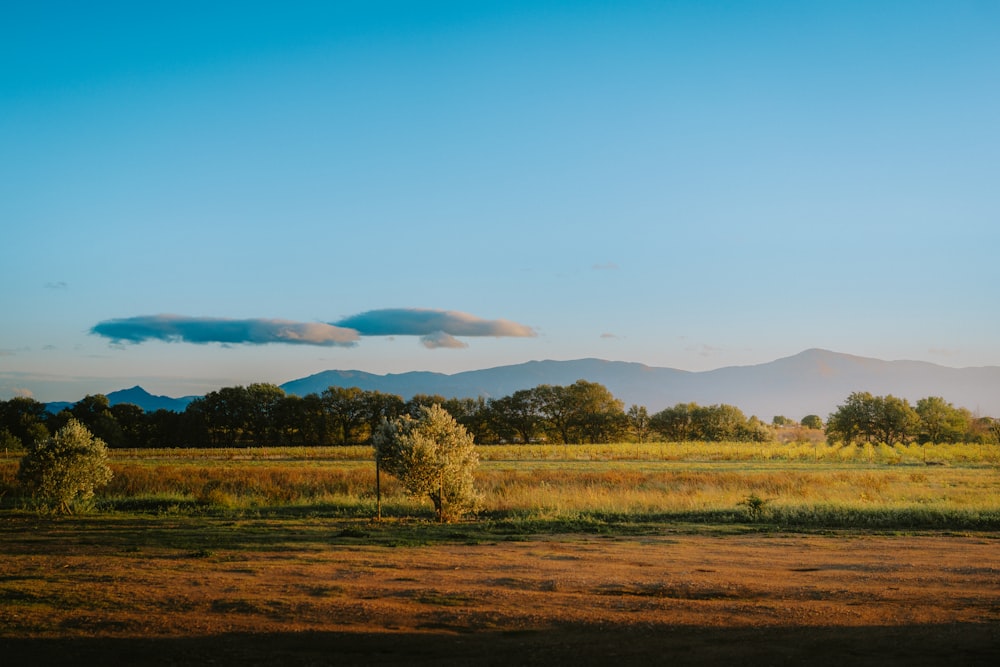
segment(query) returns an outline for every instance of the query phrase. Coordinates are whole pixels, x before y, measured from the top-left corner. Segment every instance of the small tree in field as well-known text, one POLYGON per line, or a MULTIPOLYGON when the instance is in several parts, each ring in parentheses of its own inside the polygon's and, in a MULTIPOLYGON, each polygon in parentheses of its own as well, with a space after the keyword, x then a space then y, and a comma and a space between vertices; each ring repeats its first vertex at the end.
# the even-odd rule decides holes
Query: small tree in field
POLYGON ((412 496, 428 496, 434 505, 438 520, 442 522, 452 520, 477 509, 478 496, 475 490, 473 474, 478 462, 473 437, 442 408, 436 404, 429 407, 422 407, 418 418, 405 415, 392 421, 384 421, 373 435, 376 463, 379 468, 398 478, 412 496))
POLYGON ((107 448, 102 440, 94 437, 84 425, 75 419, 70 419, 68 423, 51 437, 36 441, 28 447, 27 454, 21 459, 17 477, 43 506, 65 513, 87 506, 93 497, 95 489, 108 483, 112 477, 112 472, 107 462, 107 448))

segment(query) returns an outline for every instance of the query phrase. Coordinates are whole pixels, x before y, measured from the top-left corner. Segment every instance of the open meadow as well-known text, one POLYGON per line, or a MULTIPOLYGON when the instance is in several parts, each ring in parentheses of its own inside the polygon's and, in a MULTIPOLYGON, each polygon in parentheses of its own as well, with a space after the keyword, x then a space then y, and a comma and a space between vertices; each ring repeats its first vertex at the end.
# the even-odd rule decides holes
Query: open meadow
POLYGON ((477 483, 483 507, 475 519, 438 525, 429 502, 407 497, 392 477, 382 477, 383 521, 375 522, 374 468, 369 447, 113 450, 114 477, 88 513, 60 517, 33 511, 14 483, 18 454, 0 458, 0 643, 5 656, 50 664, 243 664, 646 664, 650 662, 774 664, 995 664, 1000 658, 1000 464, 995 447, 972 445, 846 448, 824 444, 642 444, 481 447, 477 483))

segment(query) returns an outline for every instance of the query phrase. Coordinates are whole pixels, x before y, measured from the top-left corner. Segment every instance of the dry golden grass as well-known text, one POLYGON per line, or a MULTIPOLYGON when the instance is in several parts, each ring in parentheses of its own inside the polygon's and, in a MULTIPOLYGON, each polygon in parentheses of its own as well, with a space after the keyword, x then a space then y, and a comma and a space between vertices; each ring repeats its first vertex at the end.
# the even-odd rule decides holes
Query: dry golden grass
MULTIPOLYGON (((674 520, 719 521, 767 520, 784 525, 841 525, 986 527, 1000 525, 1000 484, 995 447, 956 445, 838 447, 822 443, 781 445, 774 443, 653 443, 649 444, 496 446, 480 448, 482 462, 476 478, 486 518, 498 519, 574 520, 584 517, 618 521, 674 520)), ((121 510, 192 511, 201 509, 250 510, 301 508, 347 516, 368 516, 374 511, 375 473, 369 447, 349 448, 276 448, 217 450, 118 450, 113 452, 114 479, 98 496, 99 507, 121 510)), ((420 514, 428 509, 419 499, 408 498, 394 478, 382 475, 382 503, 390 514, 420 514)), ((0 495, 8 506, 16 505, 16 458, 0 459, 0 495)))

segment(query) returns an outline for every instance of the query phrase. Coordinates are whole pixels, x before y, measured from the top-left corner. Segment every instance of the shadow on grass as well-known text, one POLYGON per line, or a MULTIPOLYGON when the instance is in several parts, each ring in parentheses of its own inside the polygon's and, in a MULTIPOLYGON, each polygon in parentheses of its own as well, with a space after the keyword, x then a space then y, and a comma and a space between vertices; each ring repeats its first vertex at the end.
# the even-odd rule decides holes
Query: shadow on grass
POLYGON ((595 627, 571 625, 537 631, 489 632, 434 631, 417 633, 373 632, 315 632, 250 634, 240 633, 178 638, 81 638, 37 639, 0 638, 0 648, 6 664, 70 665, 279 665, 286 666, 309 665, 637 665, 664 664, 695 665, 880 665, 1000 665, 1000 628, 986 624, 948 624, 931 626, 780 628, 725 628, 674 626, 636 627, 595 627))

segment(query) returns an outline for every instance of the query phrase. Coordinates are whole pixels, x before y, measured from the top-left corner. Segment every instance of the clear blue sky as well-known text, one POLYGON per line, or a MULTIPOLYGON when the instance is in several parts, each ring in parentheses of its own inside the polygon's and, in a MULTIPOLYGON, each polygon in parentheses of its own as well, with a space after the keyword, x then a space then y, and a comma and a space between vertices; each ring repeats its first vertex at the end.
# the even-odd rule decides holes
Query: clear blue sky
POLYGON ((991 1, 371 2, 7 2, 0 11, 0 395, 65 401, 138 384, 155 393, 177 396, 257 381, 278 383, 327 369, 460 371, 539 359, 603 358, 695 370, 765 362, 813 347, 887 359, 920 359, 951 366, 1000 365, 1000 3, 991 1))

